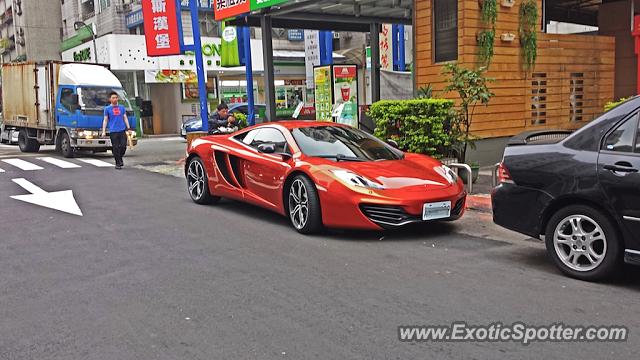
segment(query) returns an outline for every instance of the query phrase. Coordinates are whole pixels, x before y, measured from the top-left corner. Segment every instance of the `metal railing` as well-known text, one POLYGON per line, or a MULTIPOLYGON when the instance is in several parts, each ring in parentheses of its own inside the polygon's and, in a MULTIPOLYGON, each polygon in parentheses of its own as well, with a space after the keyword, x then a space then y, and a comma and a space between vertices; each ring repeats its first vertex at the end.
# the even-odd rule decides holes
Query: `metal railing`
POLYGON ((452 163, 447 165, 448 166, 452 168, 454 168, 459 171, 462 170, 467 172, 467 183, 468 193, 471 194, 473 190, 473 174, 472 169, 469 165, 460 163, 452 163))
POLYGON ((498 186, 498 170, 501 164, 502 163, 496 163, 493 168, 492 175, 492 187, 494 188, 498 186))

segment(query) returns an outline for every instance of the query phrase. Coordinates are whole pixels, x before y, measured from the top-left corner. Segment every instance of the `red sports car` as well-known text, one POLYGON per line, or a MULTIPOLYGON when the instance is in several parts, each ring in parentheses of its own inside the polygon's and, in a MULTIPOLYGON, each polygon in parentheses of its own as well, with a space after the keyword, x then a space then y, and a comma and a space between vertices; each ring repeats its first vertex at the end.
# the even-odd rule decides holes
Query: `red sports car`
POLYGON ((340 124, 311 121, 289 121, 257 125, 230 135, 214 135, 194 140, 189 148, 185 169, 189 195, 198 204, 215 203, 223 197, 242 201, 263 207, 289 217, 296 230, 305 234, 318 232, 323 227, 377 230, 432 220, 456 220, 462 216, 465 208, 466 191, 455 172, 428 156, 405 153, 360 130, 340 124))

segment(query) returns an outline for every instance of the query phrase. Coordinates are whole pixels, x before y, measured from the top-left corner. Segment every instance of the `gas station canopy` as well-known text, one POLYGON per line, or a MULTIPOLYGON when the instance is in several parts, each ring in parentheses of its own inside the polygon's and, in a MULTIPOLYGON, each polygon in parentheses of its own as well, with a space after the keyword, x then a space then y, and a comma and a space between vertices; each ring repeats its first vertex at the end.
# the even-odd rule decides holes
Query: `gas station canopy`
POLYGON ((271 8, 253 12, 247 16, 248 26, 260 26, 260 18, 266 15, 271 17, 273 28, 285 28, 323 30, 365 32, 369 32, 371 24, 393 23, 410 25, 412 21, 414 0, 345 0, 341 1, 333 0, 293 0, 271 8))

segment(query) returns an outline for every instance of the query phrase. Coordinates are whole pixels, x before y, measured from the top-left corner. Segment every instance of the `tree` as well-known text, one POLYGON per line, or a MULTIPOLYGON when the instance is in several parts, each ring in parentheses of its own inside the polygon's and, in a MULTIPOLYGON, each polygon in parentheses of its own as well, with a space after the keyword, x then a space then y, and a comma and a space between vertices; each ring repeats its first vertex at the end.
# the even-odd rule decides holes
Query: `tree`
POLYGON ((443 73, 447 78, 448 86, 444 89, 445 93, 450 92, 456 92, 460 100, 457 121, 452 127, 452 131, 455 131, 459 142, 459 160, 465 162, 467 153, 468 146, 474 144, 474 139, 470 133, 474 112, 478 104, 487 105, 495 94, 491 92, 487 84, 495 80, 485 77, 486 67, 483 67, 476 70, 467 69, 458 65, 457 63, 451 63, 444 66, 443 73))

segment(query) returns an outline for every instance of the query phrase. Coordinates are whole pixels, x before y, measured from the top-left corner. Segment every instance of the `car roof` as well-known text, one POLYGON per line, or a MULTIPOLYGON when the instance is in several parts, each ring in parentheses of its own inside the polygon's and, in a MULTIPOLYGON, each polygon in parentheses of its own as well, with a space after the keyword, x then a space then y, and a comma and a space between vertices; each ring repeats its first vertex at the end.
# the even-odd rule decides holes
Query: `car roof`
POLYGON ((256 125, 254 128, 265 126, 274 125, 278 125, 290 130, 298 128, 319 127, 327 126, 346 127, 350 126, 346 125, 333 122, 324 121, 306 120, 283 120, 281 121, 264 123, 256 125))

